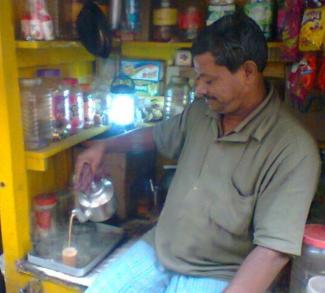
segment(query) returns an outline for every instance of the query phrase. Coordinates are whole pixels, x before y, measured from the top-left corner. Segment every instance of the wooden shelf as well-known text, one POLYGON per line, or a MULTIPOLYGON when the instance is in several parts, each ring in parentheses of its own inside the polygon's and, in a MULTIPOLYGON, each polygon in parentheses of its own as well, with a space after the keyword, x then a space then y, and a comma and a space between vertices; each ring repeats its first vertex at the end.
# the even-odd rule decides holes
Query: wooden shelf
POLYGON ((49 158, 77 144, 91 138, 104 132, 110 129, 110 126, 104 126, 100 127, 96 127, 88 129, 82 130, 81 132, 71 136, 63 140, 58 142, 52 143, 48 146, 42 149, 34 151, 26 151, 25 155, 27 167, 28 170, 39 171, 46 171, 48 162, 47 161, 49 158))

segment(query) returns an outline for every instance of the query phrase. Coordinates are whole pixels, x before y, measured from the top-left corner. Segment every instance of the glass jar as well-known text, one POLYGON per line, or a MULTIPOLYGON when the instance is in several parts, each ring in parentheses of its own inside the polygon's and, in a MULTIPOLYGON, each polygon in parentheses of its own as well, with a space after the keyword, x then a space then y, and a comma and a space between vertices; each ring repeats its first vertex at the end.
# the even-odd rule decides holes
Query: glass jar
POLYGON ((153 31, 152 33, 154 41, 165 42, 170 41, 175 38, 177 26, 177 9, 175 0, 155 0, 153 4, 153 31))
POLYGON ((50 97, 44 93, 41 87, 42 81, 38 77, 33 79, 20 79, 20 91, 21 97, 22 111, 24 134, 25 148, 28 150, 33 150, 41 148, 47 146, 49 143, 49 138, 48 133, 50 133, 50 97))
POLYGON ((206 5, 205 1, 201 0, 186 0, 181 2, 180 0, 179 5, 178 28, 181 41, 193 41, 196 37, 199 31, 203 28, 205 23, 206 5))
POLYGON ((188 104, 189 100, 189 88, 188 79, 184 77, 172 76, 169 83, 168 82, 167 88, 165 93, 164 106, 164 119, 168 119, 175 115, 180 114, 184 109, 184 107, 188 104))
POLYGON ((48 194, 41 194, 36 196, 33 200, 33 228, 32 233, 34 241, 39 241, 47 239, 51 236, 55 235, 56 231, 56 209, 57 199, 54 193, 48 194))
POLYGON ((325 275, 325 226, 318 224, 310 224, 306 225, 301 256, 294 259, 292 268, 291 272, 290 285, 290 293, 305 293, 309 279, 314 276, 319 275, 325 275))

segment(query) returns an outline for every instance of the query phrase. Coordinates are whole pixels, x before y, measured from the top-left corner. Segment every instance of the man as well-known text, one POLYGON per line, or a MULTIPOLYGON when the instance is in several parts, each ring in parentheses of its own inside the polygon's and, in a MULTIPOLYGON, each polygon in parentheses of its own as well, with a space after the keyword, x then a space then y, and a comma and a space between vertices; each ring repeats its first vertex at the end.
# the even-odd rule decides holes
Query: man
POLYGON ((262 74, 267 58, 267 47, 263 34, 254 21, 242 14, 238 13, 224 17, 199 34, 192 48, 197 77, 196 90, 199 98, 185 109, 183 113, 161 123, 153 128, 141 129, 98 143, 80 155, 75 168, 80 182, 76 187, 84 190, 100 165, 105 151, 157 148, 165 156, 178 159, 178 166, 157 226, 114 262, 108 270, 102 273, 87 292, 200 292, 252 293, 265 292, 291 256, 300 254, 305 222, 317 182, 320 164, 317 148, 311 137, 287 111, 272 86, 264 82, 262 74), (84 164, 90 164, 92 172, 82 173, 84 164))

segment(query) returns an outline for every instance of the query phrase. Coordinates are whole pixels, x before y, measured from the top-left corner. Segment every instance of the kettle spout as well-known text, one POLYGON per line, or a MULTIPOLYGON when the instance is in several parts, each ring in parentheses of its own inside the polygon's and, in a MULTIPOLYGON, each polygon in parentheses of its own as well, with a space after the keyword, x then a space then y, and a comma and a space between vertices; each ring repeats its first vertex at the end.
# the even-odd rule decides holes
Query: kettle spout
POLYGON ((78 208, 72 210, 72 215, 75 215, 78 220, 80 223, 84 223, 88 221, 88 217, 78 208))

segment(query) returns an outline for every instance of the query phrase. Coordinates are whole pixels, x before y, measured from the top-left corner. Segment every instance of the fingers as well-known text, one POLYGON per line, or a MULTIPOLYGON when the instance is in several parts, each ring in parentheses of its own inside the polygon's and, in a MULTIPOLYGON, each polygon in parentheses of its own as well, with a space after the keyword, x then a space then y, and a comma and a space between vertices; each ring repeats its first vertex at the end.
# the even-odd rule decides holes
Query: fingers
POLYGON ((89 187, 91 182, 92 182, 94 175, 91 169, 89 164, 84 164, 84 166, 82 170, 81 175, 79 182, 79 190, 82 191, 87 191, 89 187))
POLYGON ((95 173, 93 172, 90 163, 87 161, 89 161, 85 155, 86 154, 81 154, 78 158, 75 167, 75 173, 73 181, 75 190, 84 191, 88 188, 92 180, 95 173))

